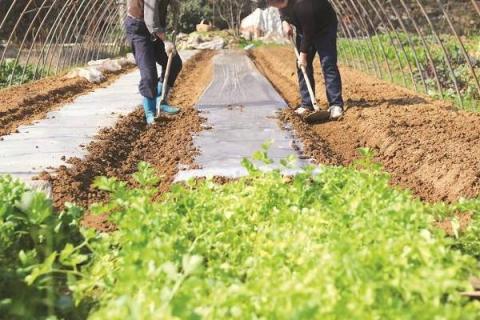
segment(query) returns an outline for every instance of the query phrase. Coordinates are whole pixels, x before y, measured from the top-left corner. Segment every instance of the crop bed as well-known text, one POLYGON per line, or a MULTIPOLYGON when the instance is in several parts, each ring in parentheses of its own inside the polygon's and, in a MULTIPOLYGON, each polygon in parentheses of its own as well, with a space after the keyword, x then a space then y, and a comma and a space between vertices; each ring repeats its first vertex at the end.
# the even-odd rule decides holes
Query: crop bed
MULTIPOLYGON (((193 157, 196 151, 193 146, 192 135, 200 130, 202 121, 194 106, 203 91, 209 83, 212 75, 211 65, 210 61, 214 53, 210 51, 205 51, 198 54, 185 63, 175 88, 170 99, 170 103, 181 108, 181 112, 179 116, 163 118, 152 127, 146 128, 143 111, 140 107, 136 112, 120 119, 114 128, 105 130, 98 135, 94 142, 87 146, 88 156, 83 159, 73 158, 68 160, 70 167, 61 167, 52 174, 45 174, 40 177, 48 180, 52 183, 54 206, 61 210, 66 202, 72 202, 87 208, 92 203, 105 199, 105 193, 100 192, 91 186, 96 177, 101 176, 116 177, 126 181, 131 180, 131 176, 137 169, 138 162, 145 161, 151 164, 162 177, 162 182, 159 188, 161 192, 167 191, 177 172, 179 165, 192 166, 193 157)), ((96 217, 90 216, 85 219, 87 225, 102 229, 109 228, 103 225, 103 219, 96 217)))
MULTIPOLYGON (((348 164, 358 156, 357 149, 361 147, 367 147, 375 150, 376 158, 392 176, 393 183, 412 190, 422 199, 430 201, 455 201, 461 197, 474 198, 480 194, 480 134, 480 114, 454 110, 452 106, 444 102, 435 101, 407 90, 374 78, 344 66, 341 70, 344 87, 344 95, 348 109, 342 121, 326 123, 308 126, 298 120, 291 110, 282 115, 286 121, 293 122, 298 135, 304 140, 306 152, 319 163, 336 164, 348 164)), ((251 55, 258 67, 284 97, 291 107, 299 104, 294 55, 291 49, 284 47, 256 49, 251 55)), ((326 105, 323 81, 317 81, 317 91, 321 104, 326 105)), ((317 60, 315 76, 317 80, 323 79, 317 60)))
POLYGON ((100 87, 107 87, 121 75, 133 70, 134 66, 130 65, 117 72, 108 72, 105 74, 106 78, 102 83, 97 84, 91 83, 84 79, 79 77, 69 79, 64 76, 53 76, 26 84, 14 86, 0 90, 0 136, 6 135, 15 132, 19 126, 31 124, 35 121, 44 118, 48 112, 59 109, 66 104, 70 102, 76 97, 87 94, 100 87))

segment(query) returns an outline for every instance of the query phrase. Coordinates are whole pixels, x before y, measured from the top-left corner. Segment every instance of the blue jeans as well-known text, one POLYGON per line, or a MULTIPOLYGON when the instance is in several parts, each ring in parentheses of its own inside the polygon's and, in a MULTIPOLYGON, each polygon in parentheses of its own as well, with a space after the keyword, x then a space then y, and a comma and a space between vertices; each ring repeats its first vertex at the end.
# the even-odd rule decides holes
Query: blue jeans
MULTIPOLYGON (((308 62, 306 70, 314 91, 315 93, 315 81, 314 77, 313 62, 317 52, 320 57, 320 61, 322 66, 325 83, 328 102, 330 107, 336 105, 342 107, 345 105, 342 96, 342 82, 340 73, 337 64, 337 24, 335 23, 330 26, 325 32, 314 40, 314 44, 308 53, 307 63, 308 62)), ((310 107, 313 105, 309 93, 303 74, 300 68, 297 68, 297 71, 302 102, 302 106, 306 106, 310 107)), ((297 45, 297 49, 300 50, 300 46, 302 39, 302 35, 298 34, 296 39, 297 45)))
MULTIPOLYGON (((147 98, 154 99, 158 96, 157 92, 158 82, 163 82, 164 80, 168 57, 165 51, 165 47, 164 42, 159 39, 153 42, 152 36, 149 32, 144 22, 127 16, 125 23, 125 27, 128 41, 130 42, 136 62, 141 74, 141 79, 139 87, 141 95, 147 98), (156 63, 162 66, 162 74, 160 78, 158 76, 156 63)), ((172 88, 182 68, 182 61, 178 53, 173 59, 170 74, 167 83, 172 88)))

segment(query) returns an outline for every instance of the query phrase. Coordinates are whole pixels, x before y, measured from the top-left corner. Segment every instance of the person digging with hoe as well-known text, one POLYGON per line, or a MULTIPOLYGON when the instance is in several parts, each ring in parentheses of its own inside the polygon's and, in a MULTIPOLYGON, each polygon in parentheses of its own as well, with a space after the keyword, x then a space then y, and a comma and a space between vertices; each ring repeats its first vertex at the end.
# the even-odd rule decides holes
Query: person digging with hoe
POLYGON ((315 98, 315 86, 313 64, 316 53, 319 54, 325 81, 327 97, 329 104, 329 111, 326 116, 332 120, 336 120, 342 117, 344 104, 342 96, 342 82, 337 63, 337 27, 338 23, 336 13, 328 0, 267 0, 267 5, 279 8, 284 33, 291 39, 296 47, 298 62, 298 77, 302 104, 294 111, 302 116, 315 113, 320 114, 321 110, 313 110, 318 108, 315 98), (295 37, 294 26, 297 32, 295 37))
POLYGON ((176 114, 180 109, 169 106, 167 102, 168 93, 174 85, 178 75, 182 68, 182 61, 180 57, 177 53, 173 44, 166 42, 167 8, 174 1, 168 0, 128 0, 127 7, 127 17, 125 21, 125 27, 128 41, 130 42, 137 65, 140 71, 141 77, 139 88, 140 93, 144 98, 143 103, 147 125, 150 125, 154 123, 157 110, 169 114, 176 114), (156 62, 162 66, 162 75, 158 78, 156 62), (169 56, 171 60, 170 69, 167 73, 169 56), (168 79, 165 78, 168 72, 168 79), (158 109, 156 104, 159 103, 158 109))

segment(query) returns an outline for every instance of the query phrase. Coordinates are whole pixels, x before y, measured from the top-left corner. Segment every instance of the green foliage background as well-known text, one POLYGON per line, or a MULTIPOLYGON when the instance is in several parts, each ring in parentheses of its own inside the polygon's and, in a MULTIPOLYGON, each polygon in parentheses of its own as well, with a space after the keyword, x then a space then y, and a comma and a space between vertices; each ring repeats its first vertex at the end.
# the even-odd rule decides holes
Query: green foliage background
MULTIPOLYGON (((364 71, 375 74, 384 79, 413 89, 417 87, 419 91, 436 98, 447 98, 467 111, 480 111, 480 97, 473 77, 467 65, 466 59, 457 40, 453 36, 443 35, 441 37, 447 56, 451 63, 452 71, 448 65, 444 51, 433 36, 425 37, 429 52, 425 48, 420 36, 398 32, 372 36, 370 39, 356 39, 350 40, 341 37, 338 41, 340 60, 344 63, 364 71), (434 71, 436 71, 443 94, 439 91, 434 71), (453 79, 456 79, 460 95, 456 91, 453 79), (435 70, 431 63, 428 54, 430 54, 435 70), (413 73, 413 80, 410 72, 410 67, 413 73), (392 75, 390 79, 389 67, 392 75), (426 83, 422 81, 422 76, 426 83)), ((480 74, 480 55, 478 46, 480 39, 477 35, 463 39, 472 64, 476 74, 480 74)))

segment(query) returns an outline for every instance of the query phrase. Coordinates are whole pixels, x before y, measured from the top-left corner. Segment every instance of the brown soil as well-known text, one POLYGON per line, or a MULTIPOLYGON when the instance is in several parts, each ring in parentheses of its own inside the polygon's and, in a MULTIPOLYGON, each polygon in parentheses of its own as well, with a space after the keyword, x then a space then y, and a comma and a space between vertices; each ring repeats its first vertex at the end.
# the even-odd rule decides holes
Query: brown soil
MULTIPOLYGON (((457 219, 458 227, 457 233, 458 232, 460 233, 465 231, 472 222, 473 217, 473 213, 459 213, 455 214, 455 216, 456 221, 457 219)), ((441 221, 437 221, 434 225, 445 231, 446 234, 450 236, 455 236, 455 234, 454 229, 452 224, 453 220, 453 218, 448 218, 441 221)))
POLYGON ((111 72, 106 74, 106 80, 99 84, 93 84, 82 78, 77 77, 69 79, 64 76, 58 76, 46 78, 37 81, 0 90, 0 136, 6 135, 15 132, 19 126, 33 123, 36 120, 43 119, 49 111, 58 109, 78 96, 86 94, 100 87, 105 87, 109 85, 121 75, 134 69, 134 66, 129 66, 117 72, 111 72))
MULTIPOLYGON (((202 120, 194 106, 210 81, 212 76, 212 69, 210 61, 215 52, 203 51, 184 64, 183 70, 180 74, 175 88, 170 99, 170 103, 181 108, 181 113, 176 116, 162 119, 150 127, 146 127, 143 110, 139 109, 120 120, 114 128, 105 130, 98 135, 97 139, 87 147, 89 154, 83 159, 74 158, 69 159, 70 167, 62 167, 50 175, 44 175, 42 179, 48 179, 52 183, 54 206, 59 209, 63 208, 65 202, 75 203, 83 207, 87 208, 93 203, 107 199, 107 195, 91 186, 95 178, 99 176, 115 177, 123 181, 127 181, 134 185, 131 175, 136 172, 138 164, 143 161, 150 163, 158 173, 163 178, 159 186, 160 193, 167 191, 177 172, 179 165, 192 167, 196 151, 193 145, 192 135, 202 129, 202 120)), ((113 227, 102 218, 87 214, 84 221, 87 226, 102 230, 107 230, 113 227)))
MULTIPOLYGON (((358 156, 357 149, 361 147, 368 147, 376 151, 376 158, 392 176, 393 183, 410 189, 423 200, 432 201, 454 201, 462 197, 469 198, 477 197, 480 193, 480 114, 458 111, 445 102, 434 101, 403 88, 390 84, 344 66, 341 70, 343 80, 347 111, 344 117, 341 121, 312 125, 306 125, 289 109, 283 115, 285 120, 292 122, 297 133, 304 140, 306 154, 312 156, 318 163, 335 164, 348 164, 358 156)), ((299 104, 294 54, 288 47, 256 49, 251 55, 259 69, 263 72, 292 107, 299 104)), ((317 81, 318 98, 322 106, 327 104, 322 81, 317 81)), ((316 71, 316 80, 322 79, 319 65, 317 60, 316 71)))

